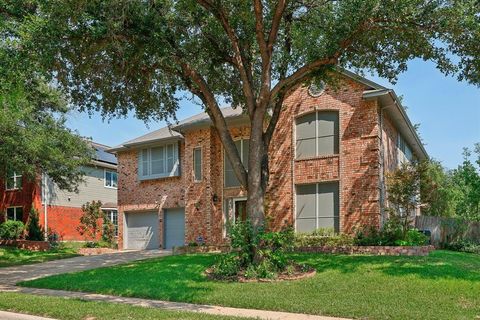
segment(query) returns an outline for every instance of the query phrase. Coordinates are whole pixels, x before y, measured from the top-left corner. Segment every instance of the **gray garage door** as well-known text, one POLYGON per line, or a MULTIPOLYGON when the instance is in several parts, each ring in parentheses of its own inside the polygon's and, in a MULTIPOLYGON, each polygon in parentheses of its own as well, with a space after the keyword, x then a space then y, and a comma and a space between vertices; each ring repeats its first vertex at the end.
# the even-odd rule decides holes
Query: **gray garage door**
POLYGON ((144 212, 142 213, 125 213, 126 223, 126 249, 159 249, 159 221, 157 212, 144 212))
POLYGON ((185 215, 184 208, 176 208, 174 209, 166 209, 164 212, 165 239, 165 248, 170 249, 175 246, 183 246, 185 243, 185 215))

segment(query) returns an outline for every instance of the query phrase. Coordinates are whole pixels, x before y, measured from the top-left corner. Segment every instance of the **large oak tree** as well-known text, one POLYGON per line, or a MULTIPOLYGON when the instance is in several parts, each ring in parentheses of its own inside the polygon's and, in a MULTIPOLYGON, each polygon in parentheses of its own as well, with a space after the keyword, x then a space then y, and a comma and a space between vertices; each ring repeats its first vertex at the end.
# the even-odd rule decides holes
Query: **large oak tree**
POLYGON ((374 71, 393 82, 398 74, 406 70, 408 61, 415 58, 433 61, 444 74, 456 74, 460 80, 480 84, 480 18, 478 0, 468 0, 235 0, 39 0, 31 11, 30 30, 52 74, 68 93, 73 102, 83 110, 100 111, 105 115, 125 115, 132 109, 140 119, 164 120, 173 115, 178 108, 183 92, 191 92, 203 105, 219 135, 237 178, 248 193, 247 210, 255 226, 260 226, 264 219, 264 197, 268 182, 268 150, 286 96, 299 85, 313 81, 327 80, 336 67, 374 71), (244 168, 219 106, 223 101, 242 109, 249 117, 251 129, 248 164, 244 168))

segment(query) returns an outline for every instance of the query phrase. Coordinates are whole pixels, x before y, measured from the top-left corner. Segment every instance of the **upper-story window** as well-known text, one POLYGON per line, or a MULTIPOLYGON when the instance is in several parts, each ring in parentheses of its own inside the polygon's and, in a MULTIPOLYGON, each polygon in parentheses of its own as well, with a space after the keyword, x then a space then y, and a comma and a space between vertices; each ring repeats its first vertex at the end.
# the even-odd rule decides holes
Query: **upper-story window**
POLYGON ((201 147, 198 147, 193 149, 193 162, 194 176, 194 180, 197 181, 201 181, 202 179, 202 151, 201 147))
POLYGON ((335 111, 318 111, 297 118, 296 123, 296 158, 300 159, 319 156, 333 155, 339 153, 339 113, 335 111))
POLYGON ((407 162, 411 162, 413 159, 413 154, 408 144, 404 138, 401 134, 398 134, 397 142, 398 156, 398 163, 401 164, 407 162))
POLYGON ((22 187, 22 175, 17 174, 16 172, 15 172, 12 171, 8 172, 6 179, 6 190, 14 190, 21 189, 22 187))
MULTIPOLYGON (((240 183, 237 178, 233 170, 233 167, 228 159, 226 153, 224 153, 224 186, 228 188, 229 187, 239 187, 240 183)), ((243 139, 235 141, 235 145, 240 155, 243 165, 248 164, 249 146, 249 139, 243 139)))
POLYGON ((179 165, 178 144, 168 144, 160 146, 144 149, 139 152, 139 169, 138 173, 140 180, 152 179, 159 178, 177 176, 180 174, 179 165))
POLYGON ((118 176, 117 172, 109 170, 105 170, 105 173, 104 186, 108 188, 114 188, 116 189, 118 185, 118 176))

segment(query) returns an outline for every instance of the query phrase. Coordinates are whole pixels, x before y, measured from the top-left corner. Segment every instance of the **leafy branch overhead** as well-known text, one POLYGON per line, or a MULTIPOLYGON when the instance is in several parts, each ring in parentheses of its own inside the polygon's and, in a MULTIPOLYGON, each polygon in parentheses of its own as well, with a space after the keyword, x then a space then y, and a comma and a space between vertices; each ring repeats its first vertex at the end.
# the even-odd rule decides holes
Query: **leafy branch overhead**
POLYGON ((363 0, 330 1, 326 0, 154 0, 150 1, 84 0, 39 0, 20 5, 21 10, 14 10, 15 5, 0 6, 0 14, 5 17, 22 16, 30 40, 30 50, 39 50, 44 64, 80 110, 99 111, 106 115, 123 116, 133 109, 138 118, 161 120, 174 116, 183 92, 189 91, 203 104, 219 136, 237 178, 248 192, 247 209, 257 227, 263 219, 263 200, 268 184, 268 151, 284 100, 293 89, 306 82, 330 79, 336 67, 373 71, 394 82, 398 74, 406 70, 408 61, 415 58, 433 61, 444 74, 452 74, 475 85, 480 84, 480 18, 478 1, 420 0, 399 1, 363 0), (250 120, 250 145, 248 165, 242 163, 219 106, 224 103, 243 108, 250 120))

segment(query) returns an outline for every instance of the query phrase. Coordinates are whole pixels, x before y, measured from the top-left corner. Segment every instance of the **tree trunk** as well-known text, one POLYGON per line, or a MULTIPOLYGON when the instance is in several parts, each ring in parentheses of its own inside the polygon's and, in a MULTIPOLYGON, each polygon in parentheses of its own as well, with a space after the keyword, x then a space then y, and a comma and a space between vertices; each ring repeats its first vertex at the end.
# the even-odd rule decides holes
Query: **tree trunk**
POLYGON ((247 212, 255 231, 264 226, 265 216, 264 201, 268 179, 268 153, 263 132, 263 126, 264 112, 260 109, 254 113, 252 120, 250 140, 248 166, 248 184, 247 188, 248 192, 247 203, 247 212))

